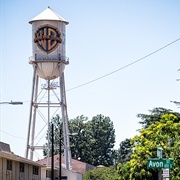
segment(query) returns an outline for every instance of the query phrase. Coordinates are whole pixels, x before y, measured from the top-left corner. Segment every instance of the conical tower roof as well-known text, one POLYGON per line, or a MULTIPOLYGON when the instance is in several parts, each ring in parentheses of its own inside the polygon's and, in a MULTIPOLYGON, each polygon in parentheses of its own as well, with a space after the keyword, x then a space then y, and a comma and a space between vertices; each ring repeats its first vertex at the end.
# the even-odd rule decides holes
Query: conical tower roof
POLYGON ((55 12, 48 6, 48 8, 35 17, 31 20, 28 22, 31 24, 36 21, 50 20, 55 21, 60 21, 66 23, 64 24, 69 24, 69 22, 64 19, 59 15, 55 12))

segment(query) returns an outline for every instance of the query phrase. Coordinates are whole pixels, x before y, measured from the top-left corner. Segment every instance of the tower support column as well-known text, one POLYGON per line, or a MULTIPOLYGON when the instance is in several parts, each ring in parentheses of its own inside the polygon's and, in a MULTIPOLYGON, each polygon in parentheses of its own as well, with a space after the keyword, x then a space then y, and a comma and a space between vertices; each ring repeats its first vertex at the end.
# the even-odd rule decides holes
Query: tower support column
POLYGON ((62 73, 62 75, 60 77, 60 87, 61 103, 62 120, 63 124, 63 132, 64 148, 64 152, 65 164, 67 169, 71 169, 71 153, 70 149, 69 134, 68 121, 67 108, 66 97, 65 88, 64 73, 62 73))

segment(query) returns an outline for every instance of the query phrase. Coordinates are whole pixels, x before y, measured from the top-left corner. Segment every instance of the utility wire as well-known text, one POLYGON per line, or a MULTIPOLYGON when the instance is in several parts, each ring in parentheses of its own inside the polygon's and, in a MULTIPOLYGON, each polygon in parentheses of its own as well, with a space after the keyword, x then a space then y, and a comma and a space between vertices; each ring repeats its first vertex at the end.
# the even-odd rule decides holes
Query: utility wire
MULTIPOLYGON (((104 78, 115 73, 124 69, 135 64, 136 63, 137 63, 153 55, 166 48, 179 41, 180 39, 180 38, 179 38, 175 40, 156 50, 148 54, 143 57, 136 60, 128 64, 113 71, 104 75, 94 79, 82 84, 76 86, 66 90, 66 91, 70 91, 81 87, 89 84, 104 78)), ((29 102, 29 100, 25 101, 22 102, 26 103, 24 102, 29 102)))
POLYGON ((108 76, 124 69, 134 64, 147 58, 152 55, 153 55, 162 50, 175 43, 180 40, 180 38, 177 39, 162 47, 152 52, 145 56, 134 61, 133 62, 126 65, 122 67, 111 72, 97 78, 82 84, 74 87, 67 90, 65 91, 70 91, 81 87, 89 84, 99 80, 108 76))
POLYGON ((8 133, 4 131, 0 130, 0 132, 1 132, 7 135, 18 139, 22 139, 25 140, 26 138, 16 136, 8 133))
MULTIPOLYGON (((179 41, 180 39, 180 38, 179 38, 175 40, 156 50, 143 57, 136 60, 131 63, 128 64, 122 67, 111 72, 97 78, 82 84, 71 88, 65 91, 70 91, 81 87, 89 84, 99 80, 108 76, 124 69, 147 58, 153 55, 166 48, 179 41)), ((14 136, 5 132, 1 130, 0 131, 1 132, 10 136, 21 139, 25 139, 23 138, 14 136)), ((23 101, 24 103, 26 102, 30 102, 28 101, 23 101)))

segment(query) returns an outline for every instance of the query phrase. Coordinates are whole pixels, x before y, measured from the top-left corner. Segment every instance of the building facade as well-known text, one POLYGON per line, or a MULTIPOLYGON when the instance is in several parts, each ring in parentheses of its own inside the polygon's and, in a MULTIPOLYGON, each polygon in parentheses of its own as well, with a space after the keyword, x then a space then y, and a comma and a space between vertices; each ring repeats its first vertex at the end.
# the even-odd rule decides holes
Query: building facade
MULTIPOLYGON (((61 163, 61 179, 64 180, 81 180, 83 179, 83 175, 89 170, 95 169, 96 167, 92 165, 86 163, 73 159, 72 160, 72 165, 70 170, 66 169, 65 166, 64 160, 64 156, 61 156, 61 161, 59 161, 59 154, 55 155, 54 156, 54 175, 55 179, 59 179, 59 175, 60 165, 61 163)), ((46 167, 41 168, 41 176, 42 180, 51 180, 51 166, 52 158, 50 157, 46 158, 45 158, 38 161, 37 162, 45 166, 46 167), (48 162, 48 166, 47 164, 48 162)))
POLYGON ((10 151, 10 147, 8 144, 1 142, 0 143, 0 180, 41 180, 41 167, 43 167, 43 166, 35 162, 19 156, 14 154, 10 151))

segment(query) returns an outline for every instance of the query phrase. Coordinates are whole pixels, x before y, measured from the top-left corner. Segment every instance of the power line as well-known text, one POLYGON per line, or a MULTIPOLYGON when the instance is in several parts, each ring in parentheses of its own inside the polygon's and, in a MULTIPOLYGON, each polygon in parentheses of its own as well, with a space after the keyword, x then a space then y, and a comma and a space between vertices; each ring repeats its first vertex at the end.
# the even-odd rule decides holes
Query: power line
MULTIPOLYGON (((126 65, 111 72, 97 78, 82 84, 74 87, 67 90, 65 91, 70 91, 81 87, 89 84, 99 80, 108 76, 124 69, 135 64, 136 63, 137 63, 153 55, 166 48, 179 41, 180 39, 180 38, 179 38, 175 40, 156 50, 143 57, 136 60, 126 65)), ((24 138, 18 137, 7 133, 1 130, 0 131, 1 132, 10 136, 21 139, 25 139, 24 138)), ((30 102, 28 101, 23 101, 24 103, 26 102, 30 102)))
POLYGON ((160 48, 152 52, 145 56, 134 61, 133 62, 126 65, 111 72, 97 78, 82 84, 74 87, 67 90, 65 91, 70 91, 78 88, 89 84, 99 80, 108 76, 124 69, 134 64, 147 58, 152 55, 153 55, 162 50, 175 43, 180 40, 180 38, 179 38, 175 40, 160 48))
MULTIPOLYGON (((124 69, 135 64, 136 63, 137 63, 153 55, 166 48, 179 41, 180 39, 180 38, 179 38, 175 40, 156 50, 146 55, 141 58, 138 59, 128 64, 113 71, 104 75, 89 81, 84 83, 71 88, 66 90, 66 91, 70 91, 81 87, 89 84, 104 78, 115 73, 124 69)), ((25 102, 29 102, 29 100, 27 101, 23 101, 25 104, 25 102)))
POLYGON ((4 131, 0 130, 0 132, 1 132, 7 135, 18 139, 22 139, 25 140, 26 138, 16 136, 8 133, 4 131))

